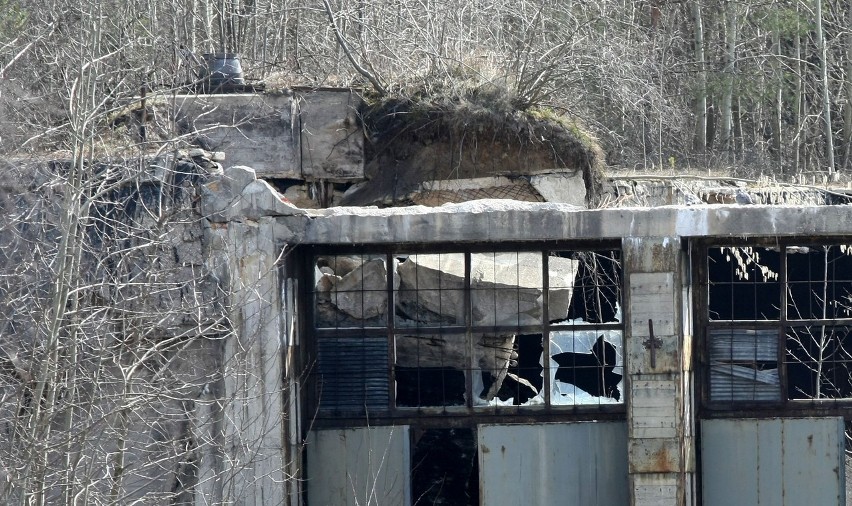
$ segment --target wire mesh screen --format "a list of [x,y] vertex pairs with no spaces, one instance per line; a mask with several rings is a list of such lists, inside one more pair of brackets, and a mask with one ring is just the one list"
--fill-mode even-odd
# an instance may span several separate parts
[[317,400],[323,408],[319,412],[394,410],[416,409],[434,413],[450,410],[472,410],[498,406],[601,405],[621,402],[623,332],[620,313],[621,293],[620,253],[616,250],[543,250],[463,251],[440,253],[391,251],[381,254],[319,255],[314,258],[313,308],[317,361]]

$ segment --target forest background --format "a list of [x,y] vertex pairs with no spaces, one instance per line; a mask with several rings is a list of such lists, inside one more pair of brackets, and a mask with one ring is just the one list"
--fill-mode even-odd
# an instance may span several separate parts
[[152,93],[169,94],[192,80],[192,70],[180,53],[183,47],[198,55],[210,52],[239,52],[248,78],[290,86],[356,86],[384,95],[408,97],[442,95],[459,99],[494,90],[513,108],[566,114],[579,121],[602,142],[610,166],[647,169],[730,168],[749,174],[832,173],[850,168],[852,157],[852,3],[839,0],[697,1],[557,0],[486,1],[384,0],[329,1],[291,0],[50,0],[0,0],[0,149],[6,153],[69,148],[68,130],[76,110],[85,109],[92,119],[104,117],[144,86]]
[[[151,103],[196,90],[198,65],[187,53],[238,52],[249,83],[264,83],[270,92],[296,86],[351,86],[363,89],[367,99],[427,100],[489,108],[491,117],[521,113],[574,120],[599,140],[611,170],[665,171],[678,174],[699,170],[722,171],[743,177],[837,178],[852,165],[852,2],[836,0],[703,1],[551,0],[353,0],[0,0],[0,211],[0,485],[0,504],[186,504],[207,496],[214,502],[236,496],[241,461],[218,468],[211,463],[237,448],[221,422],[245,399],[225,399],[226,381],[249,377],[250,356],[219,363],[222,348],[236,341],[234,318],[245,304],[211,255],[212,241],[202,244],[206,225],[197,207],[196,183],[218,167],[210,160],[183,152],[196,135],[152,120],[146,133],[127,127],[127,108],[143,90]],[[254,448],[253,436],[245,435],[245,449]]]

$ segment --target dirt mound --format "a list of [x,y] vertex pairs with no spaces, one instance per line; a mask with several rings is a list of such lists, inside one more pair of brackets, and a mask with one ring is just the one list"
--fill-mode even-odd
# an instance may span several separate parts
[[604,155],[596,140],[571,119],[548,110],[521,111],[513,107],[505,93],[498,90],[478,91],[461,96],[366,99],[361,115],[367,138],[365,148],[367,181],[344,196],[344,205],[403,205],[410,202],[410,195],[418,190],[424,182],[503,176],[515,178],[545,173],[582,171],[589,203],[596,202],[600,189]]

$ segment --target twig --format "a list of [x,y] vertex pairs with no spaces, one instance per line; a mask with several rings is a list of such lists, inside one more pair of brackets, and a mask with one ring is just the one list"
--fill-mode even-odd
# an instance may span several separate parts
[[386,89],[375,76],[357,62],[352,54],[341,33],[334,18],[334,14],[328,0],[322,0],[334,33],[335,37],[349,60],[357,72],[370,81],[376,91],[382,96],[387,95]]

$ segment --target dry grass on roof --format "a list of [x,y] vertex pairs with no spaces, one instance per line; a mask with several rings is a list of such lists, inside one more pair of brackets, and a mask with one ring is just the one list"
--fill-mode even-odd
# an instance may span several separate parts
[[581,170],[589,195],[597,195],[601,187],[604,154],[597,140],[572,118],[545,108],[517,109],[509,92],[497,86],[481,86],[458,93],[418,93],[388,97],[366,97],[361,115],[367,139],[365,147],[366,174],[387,192],[403,195],[409,187],[424,181],[472,178],[499,175],[515,176],[569,170]]

